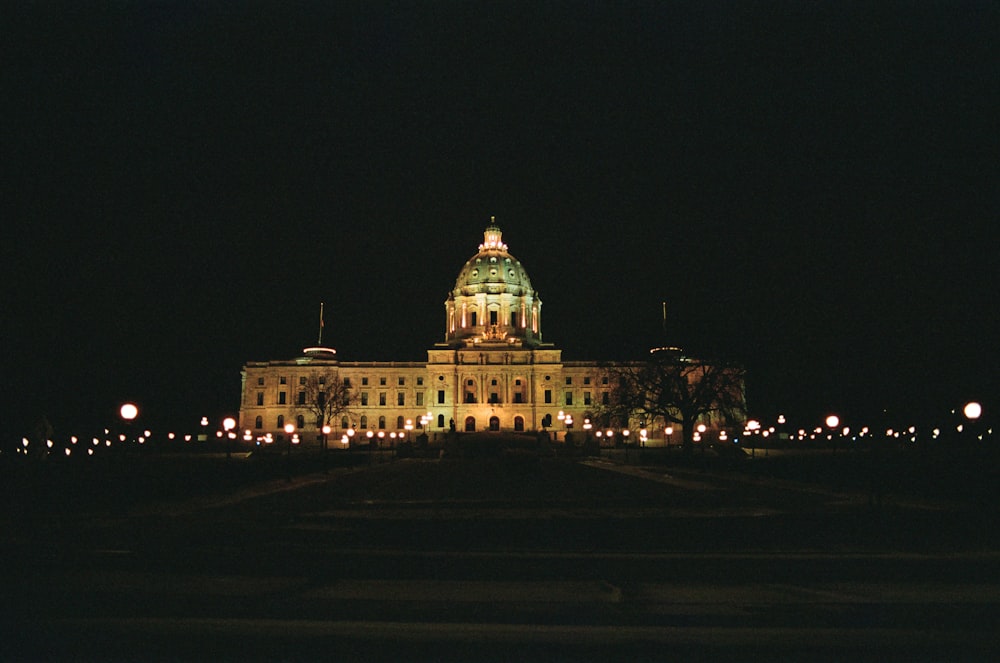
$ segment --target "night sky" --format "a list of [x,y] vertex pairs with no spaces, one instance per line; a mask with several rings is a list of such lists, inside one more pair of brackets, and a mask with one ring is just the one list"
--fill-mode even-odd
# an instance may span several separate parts
[[916,416],[946,411],[969,398],[997,405],[1000,337],[995,221],[1000,217],[1000,5],[988,2],[726,2],[258,2],[20,3],[1,22],[2,243],[3,436],[45,417],[65,432],[112,418],[122,400],[135,399],[152,426],[179,426],[237,411],[243,362],[290,357],[317,340],[319,303],[326,302],[324,341],[344,360],[422,360],[444,333],[444,299],[493,215],[543,300],[543,335],[570,360],[638,358],[663,340],[661,301],[669,303],[668,340],[698,354],[736,359],[748,367],[750,412],[767,417],[780,411],[811,425],[828,410],[854,422],[884,409]]

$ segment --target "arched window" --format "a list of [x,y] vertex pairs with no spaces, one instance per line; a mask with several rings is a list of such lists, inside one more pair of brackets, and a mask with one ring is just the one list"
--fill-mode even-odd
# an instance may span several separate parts
[[262,416],[257,416],[255,419],[255,428],[259,430],[263,428],[263,420]]
[[399,430],[404,429],[404,417],[400,415],[400,416],[397,417],[396,424],[396,429]]
[[378,424],[378,428],[383,431],[386,427],[386,419],[384,415],[379,417]]
[[305,420],[304,415],[298,415],[296,418],[296,428],[300,430],[304,429],[305,425]]
[[520,416],[516,416],[514,419],[514,430],[518,432],[524,432],[524,419]]
[[366,415],[362,415],[360,419],[360,429],[364,429],[363,430],[368,428],[368,419]]
[[439,414],[437,420],[437,427],[440,428],[444,428],[445,424],[444,416],[443,414]]
[[342,417],[341,422],[341,429],[345,429],[345,430],[349,427],[348,418],[346,417]]
[[277,420],[277,428],[279,429],[283,429],[284,427],[284,416],[282,415],[278,415]]
[[475,432],[476,428],[476,424],[474,416],[468,416],[465,420],[465,432]]
[[489,421],[489,431],[496,432],[500,430],[500,419],[496,416],[492,416]]

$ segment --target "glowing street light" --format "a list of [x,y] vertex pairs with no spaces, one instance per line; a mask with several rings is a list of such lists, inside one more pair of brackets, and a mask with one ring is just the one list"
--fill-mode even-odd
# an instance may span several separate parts
[[131,422],[136,419],[139,413],[138,407],[133,403],[128,402],[121,405],[119,412],[121,418],[127,422]]
[[979,419],[982,413],[982,408],[980,403],[972,401],[966,404],[963,409],[963,415],[968,419],[972,421]]

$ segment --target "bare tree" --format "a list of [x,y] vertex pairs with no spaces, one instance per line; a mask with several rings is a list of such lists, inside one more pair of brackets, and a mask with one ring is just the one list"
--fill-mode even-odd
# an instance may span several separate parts
[[602,408],[602,414],[622,423],[639,418],[652,422],[659,420],[666,424],[677,424],[681,426],[684,451],[689,452],[693,447],[695,426],[700,422],[714,422],[735,425],[745,419],[745,369],[733,363],[690,358],[675,350],[660,350],[652,353],[647,361],[611,365],[607,369],[613,386],[608,404]]
[[301,389],[304,394],[304,399],[300,396],[299,409],[312,414],[317,429],[321,429],[325,424],[329,424],[341,416],[347,416],[351,419],[355,416],[351,408],[357,401],[357,396],[350,386],[342,380],[334,369],[321,372],[310,373]]

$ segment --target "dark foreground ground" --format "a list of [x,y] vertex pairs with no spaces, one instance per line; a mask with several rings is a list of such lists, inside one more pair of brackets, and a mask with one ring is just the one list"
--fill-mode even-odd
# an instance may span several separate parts
[[1000,652],[1000,542],[995,508],[970,500],[923,499],[749,472],[596,459],[518,458],[405,460],[353,467],[298,466],[252,465],[250,459],[184,458],[124,461],[80,477],[80,468],[12,469],[5,485],[0,580],[0,660],[286,660],[502,661],[541,660],[996,660]]

